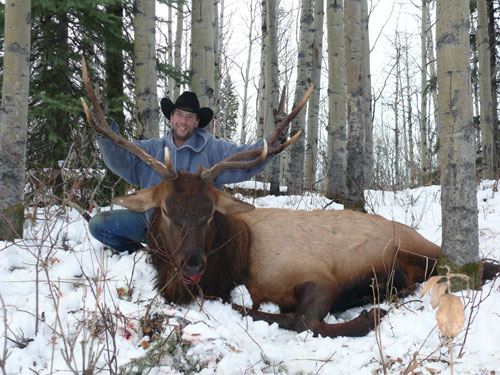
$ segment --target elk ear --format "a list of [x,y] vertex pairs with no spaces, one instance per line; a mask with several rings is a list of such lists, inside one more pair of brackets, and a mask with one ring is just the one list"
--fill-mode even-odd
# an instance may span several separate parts
[[159,188],[160,184],[153,187],[142,189],[128,195],[119,197],[113,199],[112,202],[116,204],[129,209],[136,212],[144,212],[151,208],[160,206],[160,199]]
[[226,192],[218,191],[216,204],[215,207],[216,210],[225,215],[229,215],[234,214],[246,212],[253,210],[255,207],[248,203],[244,202],[239,199],[234,197]]

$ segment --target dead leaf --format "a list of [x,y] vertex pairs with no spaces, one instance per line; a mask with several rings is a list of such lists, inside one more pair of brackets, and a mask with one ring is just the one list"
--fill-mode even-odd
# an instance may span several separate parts
[[424,286],[420,294],[421,297],[427,292],[438,282],[443,278],[446,276],[434,276],[430,278],[429,279]]
[[457,296],[449,294],[445,294],[440,297],[439,304],[439,308],[436,313],[436,319],[438,323],[438,327],[441,333],[446,336],[455,337],[460,333],[464,325],[465,317],[462,300]]
[[142,348],[146,350],[150,348],[150,343],[147,341],[141,341],[141,344],[140,344]]
[[448,286],[447,283],[438,283],[433,286],[431,293],[431,297],[430,302],[433,309],[437,308],[439,304],[440,298],[445,293]]
[[121,287],[117,288],[116,289],[117,293],[120,298],[126,297],[128,296],[128,292],[125,288]]
[[438,370],[428,367],[425,367],[425,368],[431,375],[440,374],[441,372],[442,371]]

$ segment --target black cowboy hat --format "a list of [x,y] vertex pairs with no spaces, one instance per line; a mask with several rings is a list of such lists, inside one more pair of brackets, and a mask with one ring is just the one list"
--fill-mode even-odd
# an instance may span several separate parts
[[199,116],[199,122],[198,127],[204,128],[213,118],[213,112],[210,108],[204,107],[200,108],[200,105],[197,97],[195,93],[189,91],[185,91],[176,100],[175,104],[168,98],[163,98],[161,101],[161,108],[164,115],[170,120],[170,116],[172,112],[175,108],[190,112],[195,113]]

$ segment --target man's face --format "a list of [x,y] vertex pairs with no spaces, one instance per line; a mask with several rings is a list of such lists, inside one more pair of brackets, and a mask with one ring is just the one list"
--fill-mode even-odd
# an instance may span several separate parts
[[170,118],[171,123],[174,134],[174,139],[181,142],[181,145],[185,141],[190,138],[193,133],[195,128],[198,127],[199,119],[197,114],[179,109],[176,108],[171,115]]

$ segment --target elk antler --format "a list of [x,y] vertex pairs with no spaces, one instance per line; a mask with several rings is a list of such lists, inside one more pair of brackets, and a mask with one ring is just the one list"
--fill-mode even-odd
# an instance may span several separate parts
[[[98,133],[110,139],[112,142],[135,155],[156,171],[163,179],[172,180],[177,177],[177,172],[169,160],[164,164],[160,162],[136,145],[130,142],[113,132],[104,115],[96,94],[95,90],[93,89],[89,79],[85,58],[82,55],[82,75],[84,86],[95,111],[96,123],[85,100],[81,98],[82,105],[89,125]],[[168,157],[166,149],[165,155]]]
[[[268,155],[276,154],[281,152],[298,139],[302,131],[300,130],[292,137],[287,141],[279,146],[268,149],[267,144],[273,145],[281,132],[301,110],[308,100],[312,93],[314,86],[312,83],[307,92],[298,104],[292,111],[276,128],[267,142],[264,140],[264,146],[257,149],[244,151],[230,156],[208,169],[202,169],[200,175],[203,180],[208,183],[212,183],[221,172],[228,169],[250,169],[258,165],[264,161]],[[283,112],[284,102],[284,89],[280,103],[280,111]]]
[[[281,132],[291,121],[300,111],[306,103],[311,95],[314,88],[314,84],[311,84],[306,93],[301,100],[288,116],[278,125],[268,141],[272,146],[276,140]],[[279,112],[284,112],[284,102],[285,90],[284,88],[281,96]]]

